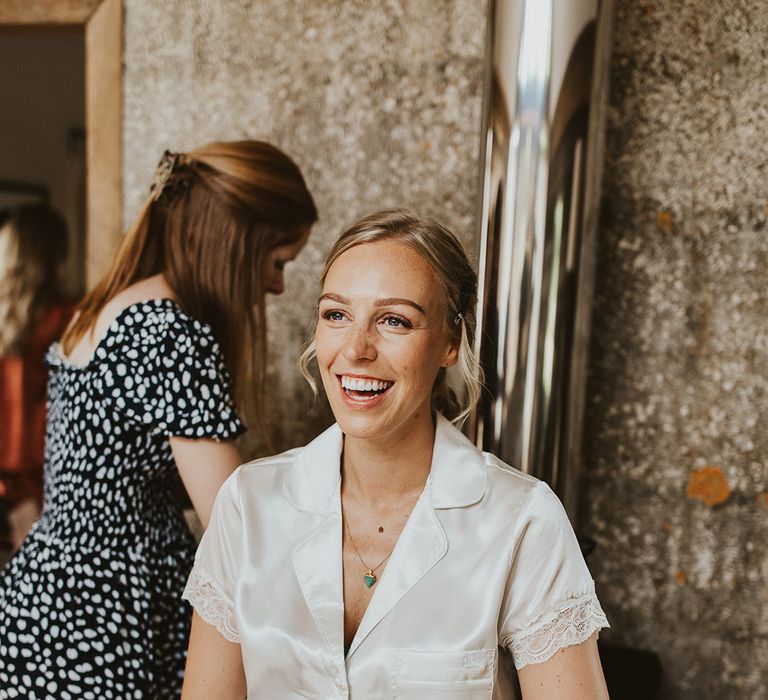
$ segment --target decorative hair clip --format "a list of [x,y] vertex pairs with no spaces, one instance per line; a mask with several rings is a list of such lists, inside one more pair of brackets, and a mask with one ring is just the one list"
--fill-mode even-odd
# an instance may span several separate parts
[[155,202],[161,197],[177,166],[181,163],[184,156],[180,153],[172,153],[166,149],[158,164],[154,176],[151,191],[152,198]]
[[462,321],[464,317],[462,313],[458,312],[455,316],[454,319],[454,323],[457,325]]

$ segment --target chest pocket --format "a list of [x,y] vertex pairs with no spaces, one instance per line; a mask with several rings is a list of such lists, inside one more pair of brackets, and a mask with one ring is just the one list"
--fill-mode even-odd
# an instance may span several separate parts
[[487,650],[442,652],[396,651],[393,672],[393,698],[400,700],[483,700],[492,698],[496,648]]

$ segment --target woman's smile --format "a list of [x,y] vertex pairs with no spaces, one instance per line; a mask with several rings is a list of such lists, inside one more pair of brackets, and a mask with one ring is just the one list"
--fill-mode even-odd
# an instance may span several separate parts
[[446,312],[442,286],[431,266],[413,249],[399,242],[385,240],[353,247],[341,254],[329,269],[320,301],[316,338],[317,357],[324,385],[335,417],[346,434],[360,436],[392,437],[417,416],[431,425],[431,394],[439,370],[455,362],[457,349],[446,329]]
[[360,409],[372,408],[382,402],[394,383],[393,381],[369,377],[346,374],[337,375],[339,387],[342,393],[346,398],[350,406]]

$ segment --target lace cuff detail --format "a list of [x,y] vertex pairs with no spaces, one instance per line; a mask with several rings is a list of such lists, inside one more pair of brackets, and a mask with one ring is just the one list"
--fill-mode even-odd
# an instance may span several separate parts
[[546,661],[562,648],[579,644],[585,641],[596,631],[610,626],[594,592],[569,601],[556,611],[543,616],[527,629],[517,635],[508,637],[504,640],[504,644],[511,652],[518,670],[530,664],[538,664]]
[[204,621],[216,628],[224,638],[233,643],[240,643],[240,637],[236,625],[234,608],[227,596],[222,593],[217,585],[207,573],[195,567],[191,573],[184,591],[182,597],[190,602],[196,611]]

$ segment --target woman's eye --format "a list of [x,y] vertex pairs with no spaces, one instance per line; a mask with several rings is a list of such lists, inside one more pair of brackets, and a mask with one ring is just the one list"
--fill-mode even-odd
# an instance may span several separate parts
[[384,325],[394,328],[410,328],[411,324],[405,319],[401,317],[397,316],[387,316],[383,318]]
[[321,313],[321,317],[326,320],[331,321],[338,322],[344,320],[345,316],[341,311],[330,310]]
[[285,267],[286,263],[287,262],[279,259],[276,259],[274,263],[275,270],[278,271],[283,271]]

